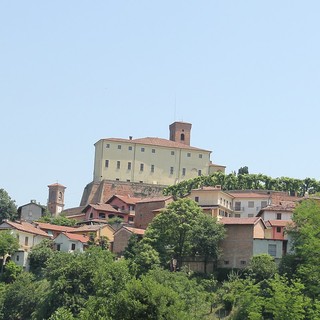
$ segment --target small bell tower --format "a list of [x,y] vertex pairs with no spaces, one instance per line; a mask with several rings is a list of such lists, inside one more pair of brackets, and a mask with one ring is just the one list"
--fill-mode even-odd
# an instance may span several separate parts
[[174,122],[169,126],[170,134],[170,140],[173,141],[185,144],[186,145],[190,146],[191,130],[192,125],[191,123],[181,122]]
[[55,184],[48,185],[49,191],[49,195],[47,207],[53,217],[59,216],[62,211],[63,211],[64,205],[64,195],[66,187],[58,183],[53,183]]

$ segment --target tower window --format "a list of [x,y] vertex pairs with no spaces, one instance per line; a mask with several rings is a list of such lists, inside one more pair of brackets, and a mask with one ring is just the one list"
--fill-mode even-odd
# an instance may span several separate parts
[[185,136],[184,133],[181,133],[180,138],[181,141],[184,141],[185,140]]
[[129,146],[128,149],[130,151],[132,151],[132,146]]
[[141,149],[141,152],[145,152],[145,148],[143,146]]
[[199,158],[202,158],[203,155],[201,154],[199,154]]
[[131,162],[128,162],[128,170],[131,170]]
[[171,151],[171,155],[174,155],[175,154],[174,151]]
[[187,153],[187,157],[191,157],[191,153]]
[[200,170],[198,170],[198,176],[201,176],[202,175],[202,171]]
[[170,167],[170,174],[172,175],[174,172],[174,167]]
[[118,149],[121,149],[121,145],[118,145]]
[[152,153],[155,153],[155,149],[152,149]]
[[182,175],[185,176],[186,174],[186,168],[182,168]]
[[110,148],[110,144],[106,144],[106,148]]
[[105,167],[109,167],[109,160],[105,160]]
[[144,164],[142,162],[140,165],[140,171],[144,171]]
[[120,161],[117,161],[117,169],[120,169]]
[[151,168],[151,172],[154,172],[155,167],[152,163]]

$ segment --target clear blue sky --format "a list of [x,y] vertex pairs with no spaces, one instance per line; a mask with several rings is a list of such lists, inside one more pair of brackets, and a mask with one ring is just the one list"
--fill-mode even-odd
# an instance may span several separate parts
[[134,138],[150,136],[168,138],[168,127],[175,119],[193,123],[191,142],[193,146],[212,150],[212,161],[227,166],[227,173],[247,165],[251,173],[263,173],[273,177],[285,176],[299,178],[311,177],[319,179],[319,158],[320,40],[320,1],[312,1],[248,1],[171,1],[109,1],[105,0],[89,1],[4,1],[0,2],[0,113],[1,125],[0,188],[4,188],[19,206],[35,199],[43,204],[47,202],[48,184],[58,182],[66,186],[66,208],[79,205],[84,186],[92,180],[94,152],[94,143],[101,138],[113,137],[126,138],[131,134]]

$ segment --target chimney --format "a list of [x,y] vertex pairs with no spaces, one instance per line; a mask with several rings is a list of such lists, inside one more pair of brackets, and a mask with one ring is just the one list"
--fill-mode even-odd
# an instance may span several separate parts
[[129,140],[132,140],[133,137],[131,136],[129,136]]

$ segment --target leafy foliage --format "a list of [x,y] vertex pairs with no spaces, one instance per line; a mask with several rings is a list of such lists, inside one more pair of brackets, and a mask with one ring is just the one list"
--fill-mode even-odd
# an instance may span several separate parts
[[193,179],[186,180],[174,185],[168,187],[164,189],[164,195],[172,195],[176,198],[180,198],[186,196],[192,189],[196,189],[205,186],[212,186],[221,185],[223,190],[244,190],[248,189],[269,190],[284,191],[303,196],[307,193],[309,194],[313,194],[320,191],[320,181],[311,178],[299,179],[284,177],[274,178],[261,174],[254,174],[244,173],[243,170],[237,176],[235,173],[225,174],[221,172],[216,172],[209,176],[200,176]]
[[9,195],[4,189],[0,189],[0,224],[4,219],[15,220],[17,217],[17,207],[14,200],[11,199]]

